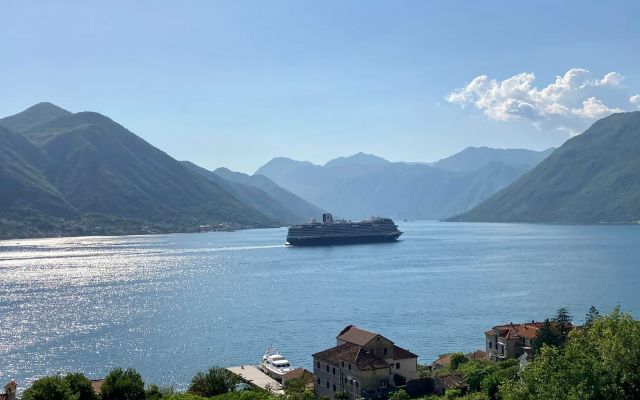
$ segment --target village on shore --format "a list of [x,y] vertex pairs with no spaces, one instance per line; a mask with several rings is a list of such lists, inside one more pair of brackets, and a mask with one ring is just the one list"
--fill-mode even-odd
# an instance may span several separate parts
[[[396,344],[390,339],[379,333],[369,331],[351,324],[338,333],[335,346],[312,354],[313,372],[303,368],[287,368],[285,373],[275,375],[261,365],[242,365],[223,369],[235,378],[237,383],[229,390],[260,390],[275,396],[284,395],[292,384],[307,395],[304,399],[329,400],[384,400],[400,393],[408,398],[417,398],[457,393],[463,395],[470,390],[470,383],[464,372],[459,370],[460,365],[467,362],[475,362],[484,365],[497,364],[499,369],[508,370],[515,375],[527,367],[537,347],[546,340],[546,344],[551,344],[548,337],[553,328],[561,335],[573,330],[579,330],[583,327],[574,327],[566,309],[560,309],[553,320],[497,325],[484,332],[485,349],[466,353],[450,353],[441,355],[429,365],[418,365],[418,355]],[[0,394],[0,400],[18,400],[17,382],[11,381],[5,387],[5,394]],[[92,389],[97,397],[104,394],[105,379],[89,380]],[[598,317],[597,310],[592,307],[592,318]]]

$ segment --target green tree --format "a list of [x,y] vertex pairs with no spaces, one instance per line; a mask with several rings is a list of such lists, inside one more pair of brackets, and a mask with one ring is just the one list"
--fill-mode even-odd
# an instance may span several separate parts
[[101,400],[144,400],[145,396],[144,383],[140,374],[133,369],[128,369],[124,370],[120,368],[116,368],[108,374],[101,388]]
[[560,335],[560,345],[564,345],[568,336],[569,331],[572,329],[572,321],[573,317],[566,308],[562,307],[563,308],[558,309],[555,316],[553,320]]
[[451,361],[450,366],[451,370],[457,370],[461,364],[462,364],[468,361],[468,359],[464,354],[460,353],[455,353],[451,355]]
[[600,313],[599,312],[595,306],[591,305],[591,306],[585,318],[585,325],[584,323],[585,328],[588,328],[592,326],[596,320],[600,317]]
[[217,367],[212,367],[206,372],[199,371],[192,379],[191,385],[189,387],[188,392],[194,394],[206,397],[210,397],[226,393],[232,390],[240,381],[238,377],[226,369]]
[[78,400],[78,395],[72,392],[68,382],[62,377],[57,375],[55,376],[49,376],[38,379],[27,389],[25,391],[22,396],[22,400]]
[[586,330],[572,332],[564,348],[544,346],[534,360],[523,370],[521,379],[505,382],[500,388],[500,393],[505,400],[532,400],[547,399],[566,400],[583,399],[622,400],[640,399],[640,322],[616,308],[608,315],[596,319],[590,328]]
[[546,345],[556,347],[560,345],[562,341],[560,331],[559,333],[556,325],[551,323],[547,318],[543,324],[538,331],[538,332],[532,343],[534,354],[538,353],[542,347]]
[[404,389],[400,389],[395,391],[390,395],[389,400],[409,400],[410,398],[406,391]]
[[64,379],[69,385],[70,389],[73,393],[77,395],[78,400],[98,400],[98,396],[95,392],[92,386],[90,381],[87,377],[80,373],[72,373],[65,376]]

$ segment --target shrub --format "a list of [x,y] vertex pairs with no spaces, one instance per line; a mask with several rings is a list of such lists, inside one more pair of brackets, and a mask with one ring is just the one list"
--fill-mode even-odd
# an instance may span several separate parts
[[461,364],[465,363],[470,360],[463,354],[461,353],[455,353],[451,355],[451,362],[450,366],[451,370],[457,370]]
[[76,400],[79,398],[72,393],[71,389],[68,382],[60,376],[47,376],[37,380],[27,389],[25,391],[22,396],[22,400]]
[[240,381],[238,377],[226,369],[217,367],[212,367],[206,372],[198,371],[193,378],[190,386],[188,390],[188,393],[199,395],[199,396],[210,397],[230,392]]
[[101,389],[101,400],[145,400],[145,396],[144,383],[140,374],[133,369],[124,370],[120,368],[116,368],[107,375]]
[[404,389],[399,389],[391,394],[389,398],[389,400],[409,400],[410,397]]

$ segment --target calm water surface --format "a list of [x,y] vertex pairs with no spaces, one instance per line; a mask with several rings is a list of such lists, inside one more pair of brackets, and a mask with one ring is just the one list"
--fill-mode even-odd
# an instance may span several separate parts
[[349,322],[379,332],[420,355],[419,363],[431,362],[438,354],[450,351],[469,351],[483,347],[483,331],[499,323],[545,318],[564,305],[580,320],[591,304],[606,312],[618,304],[635,315],[640,316],[640,226],[584,226],[411,222],[400,225],[405,232],[400,243],[316,248],[289,248],[282,245],[286,229],[253,230],[227,233],[180,234],[149,236],[73,238],[0,241],[0,383],[15,378],[22,387],[39,376],[59,372],[81,371],[95,379],[116,366],[134,367],[142,373],[146,381],[185,388],[195,371],[214,365],[226,366],[257,362],[267,346],[274,345],[296,365],[311,367],[311,354],[334,344],[336,333]]

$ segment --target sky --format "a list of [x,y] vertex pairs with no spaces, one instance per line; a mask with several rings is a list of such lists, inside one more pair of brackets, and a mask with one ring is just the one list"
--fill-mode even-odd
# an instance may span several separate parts
[[393,161],[434,161],[471,146],[541,149],[557,146],[585,129],[595,120],[612,112],[640,110],[640,1],[484,1],[263,1],[42,1],[8,0],[0,3],[0,116],[11,115],[41,101],[49,101],[71,111],[95,111],[107,115],[173,157],[212,169],[223,166],[250,174],[277,155],[320,163],[359,152],[372,153]]

